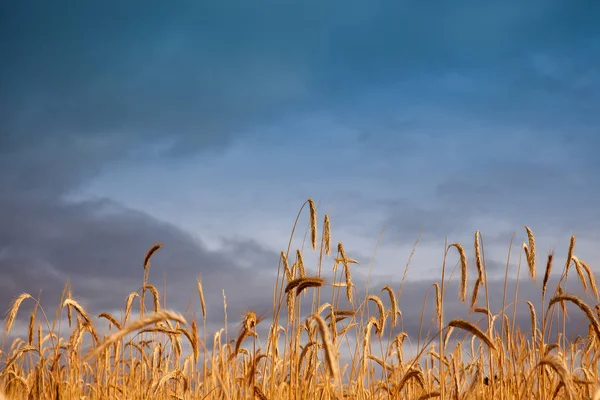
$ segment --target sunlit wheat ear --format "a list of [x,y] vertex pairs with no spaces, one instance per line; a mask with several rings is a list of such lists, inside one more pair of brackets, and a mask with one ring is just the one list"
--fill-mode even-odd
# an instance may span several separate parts
[[330,223],[330,219],[328,215],[326,214],[324,218],[323,237],[324,242],[325,252],[326,255],[330,255],[331,251],[331,238]]
[[158,243],[160,244],[156,244],[151,247],[146,254],[144,260],[144,269],[146,269],[149,267],[149,263],[151,258],[162,246],[162,244]]
[[194,342],[192,345],[192,347],[194,355],[194,359],[197,364],[199,357],[199,347],[200,341],[198,333],[198,328],[197,324],[195,320],[192,321],[191,330],[191,334]]
[[32,312],[30,316],[30,318],[28,328],[28,345],[32,345],[33,343],[33,338],[35,323],[35,312]]
[[367,296],[367,301],[370,300],[372,301],[377,305],[379,314],[378,324],[378,328],[377,333],[382,336],[383,332],[385,323],[385,310],[383,304],[381,300],[378,296],[372,295]]
[[527,252],[526,250],[527,256],[527,261],[531,278],[535,280],[536,274],[536,255],[535,238],[533,232],[528,226],[524,226],[527,232],[528,240],[528,245],[529,247]]
[[460,289],[459,298],[462,302],[466,301],[467,289],[467,258],[466,253],[462,245],[458,243],[453,243],[448,246],[448,249],[452,247],[456,248],[460,256],[461,272]]
[[353,292],[352,277],[349,265],[350,262],[357,263],[355,260],[349,259],[346,255],[343,245],[340,241],[338,244],[338,252],[341,258],[341,260],[344,266],[346,285],[346,292],[348,301],[351,303],[353,302]]
[[329,308],[330,310],[332,307],[330,303],[322,303],[317,310],[316,314],[319,315],[323,313],[323,311],[324,311]]
[[387,364],[383,359],[372,354],[368,354],[368,359],[370,359],[374,361],[381,367],[387,371],[393,371],[394,369],[391,365]]
[[340,371],[339,370],[339,366],[335,352],[334,347],[332,343],[330,333],[325,321],[321,317],[317,315],[312,315],[313,319],[317,321],[319,330],[322,340],[325,352],[326,363],[330,376],[337,382],[339,382]]
[[483,269],[483,265],[481,255],[480,236],[480,232],[477,230],[475,233],[474,238],[474,242],[475,256],[476,266],[478,273],[478,279],[483,285],[485,282],[485,278]]
[[290,290],[287,294],[287,302],[286,300],[288,311],[288,317],[289,321],[293,321],[294,320],[294,316],[295,304],[296,294],[294,290]]
[[484,314],[487,316],[492,316],[491,312],[487,308],[483,307],[475,307],[474,309],[473,307],[473,312],[478,313]]
[[550,275],[552,267],[553,257],[553,252],[550,252],[548,255],[545,272],[543,280],[542,289],[542,297],[545,297],[547,286],[547,285]]
[[25,345],[25,346],[20,347],[11,358],[9,358],[3,366],[3,371],[9,371],[11,366],[15,363],[15,361],[19,359],[22,355],[27,353],[34,352],[37,350],[34,346]]
[[[562,289],[562,288],[559,283],[556,288],[555,295],[553,296],[557,297],[561,296],[565,294]],[[560,301],[561,310],[565,316],[568,316],[566,305],[564,301]]]
[[530,310],[531,322],[532,335],[534,342],[537,340],[537,321],[535,309],[533,304],[529,301],[527,301]]
[[[67,310],[67,315],[69,327],[73,326],[72,325],[72,311],[70,307],[68,307]],[[67,290],[67,294],[66,298],[73,298],[70,285],[68,285]]]
[[584,274],[584,270],[578,258],[574,255],[573,254],[571,258],[573,263],[574,263],[576,268],[576,272],[583,287],[585,293],[587,293],[588,287],[585,275]]
[[477,279],[473,288],[472,296],[471,301],[471,308],[474,309],[478,298],[479,290],[481,283],[479,279]]
[[160,310],[160,296],[158,291],[154,285],[148,284],[144,286],[144,290],[149,290],[151,293],[153,297],[153,302],[154,312],[156,312]]
[[308,200],[309,205],[310,219],[311,242],[313,250],[315,250],[317,245],[317,215],[316,206],[314,202],[310,197]]
[[535,277],[535,270],[533,270],[531,269],[530,258],[530,254],[528,246],[526,243],[522,243],[522,248],[525,254],[525,258],[527,262],[530,275],[533,280]]
[[399,363],[402,364],[403,360],[403,353],[402,348],[404,340],[407,336],[406,332],[401,332],[401,333],[395,336],[392,342],[392,347],[391,345],[388,352],[388,356],[390,354],[395,350]]
[[80,304],[76,301],[72,299],[66,299],[63,303],[63,307],[73,307],[81,316],[87,323],[91,324],[91,321],[87,313]]
[[298,248],[296,251],[296,261],[295,265],[297,270],[298,270],[299,277],[302,278],[306,277],[306,273],[303,258],[301,251]]
[[573,295],[559,294],[551,299],[548,306],[548,311],[555,303],[560,302],[562,305],[564,301],[568,301],[578,306],[584,313],[587,317],[590,323],[593,328],[598,339],[600,340],[600,324],[596,318],[591,308],[579,298]]
[[234,352],[230,355],[229,360],[235,358],[239,354],[242,342],[249,336],[254,336],[257,334],[253,330],[257,322],[256,315],[254,312],[250,311],[245,315],[241,330],[236,341],[235,348]]
[[182,334],[187,338],[190,345],[192,349],[192,353],[193,359],[197,361],[199,357],[199,342],[197,332],[197,326],[195,321],[192,321],[191,331],[185,330],[187,329],[181,327],[177,329],[177,333]]
[[183,376],[181,370],[176,369],[164,374],[154,385],[151,389],[154,396],[157,396],[160,389],[162,387],[169,381],[174,380],[182,380],[183,382],[184,388],[188,386],[188,381],[187,377]]
[[397,320],[398,308],[397,304],[397,300],[393,291],[390,286],[386,286],[380,291],[387,291],[390,299],[391,313],[392,325],[396,327]]
[[599,294],[595,279],[593,272],[586,262],[582,261],[580,261],[581,264],[588,277],[589,283],[593,293],[597,300],[600,300]]
[[281,258],[284,269],[284,273],[286,277],[287,280],[290,281],[294,279],[292,271],[289,266],[288,259],[285,253],[286,252],[281,251]]
[[128,295],[128,296],[126,300],[125,315],[125,325],[129,319],[134,299],[139,296],[137,292],[133,292]]
[[376,330],[381,329],[377,326],[378,322],[374,317],[370,317],[365,330],[365,334],[363,340],[363,370],[366,370],[369,351],[370,339],[372,327],[375,326]]
[[420,370],[412,369],[407,372],[404,375],[395,387],[394,392],[397,395],[393,398],[400,398],[399,395],[402,390],[408,381],[412,379],[416,380],[419,385],[424,389],[424,381],[423,374]]
[[[575,399],[575,392],[573,382],[570,374],[563,360],[558,356],[554,354],[547,354],[537,365],[537,367],[542,367],[546,365],[552,368],[556,372],[564,386],[566,394],[568,399]],[[523,388],[527,390],[527,387]]]
[[104,318],[106,319],[119,330],[123,328],[121,326],[118,322],[113,316],[107,313],[103,312],[104,313],[99,314],[98,318]]
[[458,328],[466,331],[472,334],[477,337],[482,341],[490,348],[493,350],[496,350],[496,346],[488,336],[476,326],[470,322],[460,319],[455,319],[449,322],[448,326]]
[[287,284],[285,289],[285,293],[288,293],[296,289],[295,293],[297,297],[304,289],[311,287],[320,287],[324,284],[324,279],[319,277],[306,277],[302,278],[298,278],[291,281]]
[[571,236],[567,256],[565,267],[565,278],[568,277],[568,272],[571,262],[575,245],[576,239],[575,235]]
[[206,319],[206,307],[202,283],[200,279],[197,279],[197,291],[198,291],[202,314],[204,319]]
[[357,324],[355,323],[351,323],[349,324],[339,331],[338,332],[338,337],[343,337],[350,329],[354,328]]
[[442,302],[441,293],[440,287],[438,283],[434,283],[433,285],[435,289],[435,300],[436,320],[440,322],[441,310],[441,306]]
[[167,320],[172,320],[184,325],[188,325],[185,319],[182,315],[169,311],[163,310],[139,319],[110,336],[100,345],[91,351],[84,359],[84,362],[96,357],[109,347],[113,343],[119,340],[128,334],[144,327],[148,325]]
[[32,299],[32,296],[27,293],[23,293],[17,297],[13,302],[8,313],[8,316],[5,323],[5,334],[9,334],[11,330],[17,314],[20,307],[23,301],[27,299]]
[[443,339],[444,348],[446,348],[449,341],[451,335],[454,329],[454,327],[449,327],[445,334],[444,341]]

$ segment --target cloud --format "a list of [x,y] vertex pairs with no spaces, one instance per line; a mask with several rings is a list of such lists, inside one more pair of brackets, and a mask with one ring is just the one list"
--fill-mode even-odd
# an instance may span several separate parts
[[[151,282],[162,290],[166,275],[167,300],[174,309],[183,310],[192,299],[198,305],[195,278],[201,276],[204,281],[208,299],[220,301],[222,289],[234,300],[234,308],[256,306],[257,296],[252,294],[258,290],[262,293],[270,291],[271,283],[259,278],[256,270],[265,270],[265,264],[276,265],[279,255],[263,249],[258,243],[230,241],[224,251],[207,250],[200,240],[171,225],[134,210],[126,209],[108,200],[98,200],[72,204],[61,203],[24,205],[17,207],[2,207],[0,214],[4,223],[0,244],[0,279],[3,283],[0,303],[7,307],[10,301],[21,292],[28,292],[34,296],[42,289],[42,304],[52,307],[59,301],[63,285],[70,280],[74,296],[93,313],[123,308],[127,294],[140,288],[143,275],[143,257],[153,243],[161,242],[165,245],[152,259]],[[210,312],[217,321],[222,317]]]
[[[114,2],[76,5],[67,13],[43,2],[36,2],[35,7],[11,4],[4,14],[12,16],[3,25],[2,36],[12,38],[1,44],[9,62],[3,64],[2,127],[4,141],[24,145],[41,134],[63,137],[101,135],[120,145],[137,145],[168,138],[179,152],[212,145],[221,146],[233,140],[233,132],[288,112],[291,106],[296,110],[345,107],[371,87],[382,87],[401,82],[415,82],[409,92],[416,103],[438,92],[438,85],[422,83],[434,76],[443,79],[448,90],[441,95],[470,94],[472,99],[491,94],[481,89],[477,74],[485,73],[487,79],[498,79],[497,65],[505,66],[533,48],[540,49],[528,70],[533,77],[562,84],[575,73],[593,81],[594,56],[565,63],[552,59],[563,47],[581,43],[580,38],[594,31],[592,21],[597,8],[592,6],[585,12],[574,9],[564,2],[504,3],[490,7],[471,2],[462,6],[438,4],[435,14],[415,3],[384,1],[368,5],[359,2],[323,4],[311,1],[299,5],[260,0],[251,7],[186,3],[183,8],[154,1],[142,7]],[[530,89],[534,80],[508,65],[509,76],[499,77]],[[510,91],[505,86],[502,93],[490,93],[508,106]],[[565,20],[559,35],[553,24]]]

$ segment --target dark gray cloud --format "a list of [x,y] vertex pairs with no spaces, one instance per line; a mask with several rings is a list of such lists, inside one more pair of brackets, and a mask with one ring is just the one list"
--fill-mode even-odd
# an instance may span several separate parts
[[[600,219],[600,214],[588,199],[596,194],[600,188],[600,183],[596,173],[597,169],[586,169],[576,166],[551,165],[545,166],[529,162],[523,162],[491,168],[484,173],[477,173],[450,179],[437,187],[437,194],[445,203],[456,207],[458,213],[466,209],[473,214],[492,216],[506,220],[522,221],[548,231],[554,229],[570,230],[575,229],[597,235],[597,224]],[[549,210],[563,210],[563,212],[549,212]],[[591,141],[587,144],[592,147],[595,143]]]
[[[28,292],[35,296],[42,289],[42,304],[53,305],[59,300],[60,293],[68,278],[71,282],[74,295],[94,313],[123,307],[125,299],[130,292],[138,290],[142,284],[144,255],[153,243],[163,243],[164,247],[157,252],[152,260],[151,281],[162,291],[165,276],[167,285],[167,301],[176,309],[184,310],[191,299],[195,299],[195,309],[199,310],[195,278],[200,275],[205,283],[208,300],[220,302],[222,288],[233,300],[233,304],[252,306],[258,299],[253,295],[259,288],[261,293],[270,290],[272,282],[263,278],[271,275],[266,266],[276,267],[278,255],[263,249],[256,243],[230,241],[226,249],[221,251],[208,250],[200,240],[169,224],[158,221],[147,215],[124,208],[107,200],[98,200],[69,205],[58,203],[2,207],[3,234],[0,238],[0,279],[3,283],[0,298],[0,304],[7,308],[10,301],[21,292]],[[212,315],[219,321],[222,315]],[[259,267],[263,274],[256,274]]]
[[[505,244],[513,233],[505,230],[515,230],[525,225],[531,226],[535,232],[553,235],[570,232],[590,238],[597,237],[600,214],[590,199],[596,197],[600,191],[600,183],[593,157],[582,154],[597,145],[595,138],[591,138],[584,143],[576,145],[566,144],[564,154],[549,154],[547,161],[537,160],[526,161],[527,152],[516,150],[523,157],[523,161],[509,160],[483,163],[477,168],[448,174],[438,182],[429,181],[435,188],[433,198],[425,196],[426,201],[419,203],[409,196],[399,200],[382,201],[386,216],[387,230],[392,237],[403,242],[414,240],[415,234],[424,229],[423,242],[440,241],[447,235],[451,238],[464,233],[473,234],[477,228],[496,242]],[[540,158],[539,152],[534,152],[533,157]],[[499,226],[504,232],[496,232]]]
[[[232,131],[285,112],[290,107],[345,107],[350,94],[361,94],[365,87],[416,78],[423,74],[445,74],[449,67],[458,77],[503,65],[528,51],[555,52],[574,45],[587,49],[581,37],[593,37],[598,6],[591,1],[587,7],[574,8],[567,2],[501,3],[492,8],[472,2],[460,6],[437,4],[435,14],[417,3],[384,1],[367,5],[356,1],[325,5],[312,1],[297,4],[264,0],[249,6],[236,2],[216,5],[186,2],[177,5],[154,1],[143,4],[111,2],[73,5],[67,10],[42,2],[4,5],[0,47],[3,54],[1,112],[2,148],[24,147],[43,136],[57,136],[64,140],[101,134],[114,148],[167,138],[182,152],[211,144],[220,146],[232,140]],[[515,89],[524,85],[535,95],[536,86],[565,86],[572,76],[590,68],[557,64],[538,56],[529,72],[513,77]],[[478,101],[472,102],[506,112],[514,97],[507,87],[503,95],[496,94],[490,99],[503,100],[502,108]],[[412,88],[409,95],[417,102],[438,89]],[[581,62],[594,65],[593,56]]]

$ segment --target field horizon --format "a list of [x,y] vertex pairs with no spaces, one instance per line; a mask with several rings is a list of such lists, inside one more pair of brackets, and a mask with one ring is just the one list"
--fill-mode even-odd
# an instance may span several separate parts
[[[439,279],[424,287],[423,304],[404,304],[401,292],[415,283],[404,279],[419,240],[414,245],[400,280],[375,288],[355,282],[351,273],[360,266],[341,242],[332,242],[331,223],[328,214],[319,223],[316,205],[311,198],[303,204],[294,223],[287,249],[281,251],[272,294],[272,311],[248,310],[243,316],[227,315],[227,293],[223,292],[223,304],[206,304],[203,287],[212,283],[198,278],[194,304],[185,311],[166,308],[167,295],[149,281],[152,257],[163,245],[153,244],[143,260],[142,286],[128,295],[120,316],[105,312],[93,316],[74,298],[68,281],[54,315],[33,294],[21,293],[7,309],[0,353],[0,391],[9,399],[206,399],[454,399],[535,399],[540,398],[599,399],[598,370],[600,334],[600,299],[593,269],[577,256],[575,235],[570,238],[566,263],[554,259],[554,254],[537,254],[534,231],[526,225],[527,242],[510,246],[520,259],[515,277],[510,279],[508,261],[503,288],[489,286],[481,234],[477,230],[470,245],[450,241],[445,245]],[[304,221],[307,215],[306,248],[292,250],[292,240]],[[207,313],[220,308],[224,316],[222,328],[207,326]],[[26,332],[14,333],[15,321],[26,321],[21,305],[30,307]],[[420,321],[405,321],[404,316],[408,309],[419,309]],[[457,295],[461,309],[447,309],[448,296]],[[315,265],[304,261],[309,251],[314,257]],[[406,326],[419,327],[417,336]],[[519,282],[528,293],[519,295]],[[521,265],[528,278],[520,278]]]

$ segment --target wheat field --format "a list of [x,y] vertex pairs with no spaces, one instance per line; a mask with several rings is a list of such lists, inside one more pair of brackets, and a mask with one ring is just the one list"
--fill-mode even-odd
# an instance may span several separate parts
[[[272,312],[264,314],[249,310],[232,329],[226,319],[221,330],[207,330],[207,308],[225,308],[227,304],[206,304],[202,281],[198,279],[196,298],[198,316],[191,312],[182,313],[161,308],[161,292],[149,282],[150,260],[162,245],[153,245],[144,258],[140,289],[123,296],[126,300],[120,317],[106,313],[91,315],[72,297],[70,284],[66,284],[57,310],[46,310],[36,297],[23,292],[7,308],[0,357],[0,399],[15,399],[447,399],[600,399],[598,384],[598,361],[600,354],[600,301],[593,270],[575,254],[576,237],[571,237],[566,264],[558,269],[553,254],[537,255],[534,232],[526,226],[527,241],[520,246],[529,278],[541,282],[536,301],[523,301],[529,310],[530,324],[517,324],[513,298],[509,298],[505,284],[502,306],[496,309],[491,306],[482,237],[475,231],[472,244],[447,243],[438,282],[431,284],[431,298],[423,297],[435,310],[433,322],[419,321],[422,337],[414,338],[404,331],[403,307],[422,307],[403,303],[401,295],[406,269],[398,287],[384,286],[377,291],[359,290],[351,275],[359,262],[349,256],[342,243],[332,243],[329,215],[319,225],[315,203],[310,199],[302,206],[294,224],[288,248],[281,252],[273,287]],[[447,289],[453,273],[445,258],[457,260],[458,297],[465,310],[462,318],[446,318]],[[311,249],[291,251],[292,236],[307,214],[307,235]],[[13,331],[22,303],[32,305],[26,336],[15,336]],[[586,298],[567,291],[568,277],[577,282]],[[569,324],[582,320],[583,335],[569,335]],[[315,253],[317,265],[305,264],[306,251]],[[558,283],[550,285],[552,271]],[[474,267],[467,262],[472,253]]]

